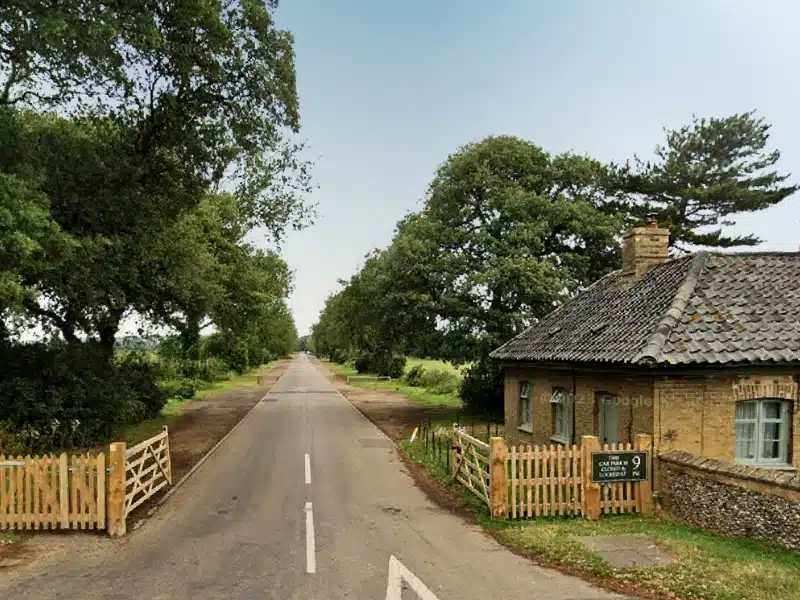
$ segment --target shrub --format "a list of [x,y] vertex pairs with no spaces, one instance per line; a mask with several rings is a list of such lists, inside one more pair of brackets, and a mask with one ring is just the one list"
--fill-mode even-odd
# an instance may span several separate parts
[[355,370],[360,374],[373,373],[373,366],[375,361],[373,353],[365,352],[360,355],[354,362]]
[[364,352],[355,360],[354,365],[359,374],[369,373],[398,379],[402,377],[405,370],[406,357],[402,356],[393,356],[383,353]]
[[212,383],[223,379],[231,369],[229,365],[222,359],[217,357],[211,357],[199,362],[196,377],[206,382]]
[[460,389],[460,395],[465,406],[471,414],[490,416],[501,416],[503,412],[503,373],[499,366],[485,358],[470,366],[461,382]]
[[397,380],[402,377],[405,370],[405,366],[407,360],[405,356],[393,356],[388,360],[379,365],[378,374],[382,376],[387,376]]
[[187,399],[193,399],[200,388],[200,382],[194,379],[188,378],[182,378],[182,379],[163,381],[160,386],[168,398],[173,398],[175,397]]
[[0,347],[0,362],[4,367],[0,377],[0,422],[5,422],[4,429],[15,437],[12,445],[21,445],[30,453],[70,447],[83,447],[109,439],[118,427],[157,414],[166,402],[167,396],[157,383],[161,373],[160,366],[138,353],[129,353],[124,359],[117,361],[99,343],[47,344],[41,343]]
[[407,384],[414,387],[423,387],[422,377],[425,372],[423,365],[419,364],[413,367],[405,374],[404,378]]
[[450,371],[446,371],[441,369],[432,369],[425,372],[421,378],[422,386],[434,393],[441,394],[453,394],[458,391],[461,383],[461,379],[457,374]]

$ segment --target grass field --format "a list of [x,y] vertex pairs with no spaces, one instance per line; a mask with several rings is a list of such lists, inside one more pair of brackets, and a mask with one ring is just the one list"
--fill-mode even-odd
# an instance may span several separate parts
[[407,372],[415,366],[421,365],[427,370],[442,370],[446,372],[451,372],[462,377],[469,365],[468,363],[457,367],[448,362],[432,359],[424,359],[409,357],[407,360],[405,372]]
[[[443,394],[435,393],[423,387],[416,387],[407,385],[401,380],[379,380],[373,377],[366,377],[358,375],[354,367],[335,363],[326,362],[330,369],[334,372],[345,377],[355,377],[349,381],[352,386],[370,389],[379,389],[399,392],[415,403],[432,406],[460,407],[462,403],[457,394]],[[435,368],[444,369],[449,367],[451,371],[456,371],[452,365],[438,361],[419,359],[409,359],[406,368],[406,372],[416,364],[422,364],[431,369]]]
[[[426,451],[424,442],[404,443],[404,448],[411,459],[423,466],[427,476],[453,491],[458,499],[473,510],[477,522],[505,543],[530,553],[555,566],[563,566],[619,585],[629,582],[665,598],[678,598],[696,600],[775,600],[787,598],[800,598],[800,554],[745,540],[727,538],[667,519],[634,515],[607,515],[594,522],[573,518],[543,518],[525,521],[491,520],[486,505],[462,486],[453,483],[442,459]],[[648,535],[677,559],[671,566],[617,569],[580,543],[579,537],[617,534]]]

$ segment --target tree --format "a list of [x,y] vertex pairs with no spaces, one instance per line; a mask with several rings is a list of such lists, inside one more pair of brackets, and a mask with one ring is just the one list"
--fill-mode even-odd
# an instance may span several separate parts
[[636,159],[633,166],[627,165],[618,170],[624,188],[632,194],[631,215],[642,222],[650,215],[655,216],[660,224],[669,228],[671,245],[682,251],[689,245],[723,248],[758,245],[762,241],[753,235],[725,236],[720,226],[733,225],[732,217],[738,214],[763,210],[780,202],[797,191],[799,185],[786,185],[789,174],[781,175],[773,168],[781,156],[778,150],[767,151],[770,126],[753,111],[722,118],[694,118],[691,124],[676,130],[666,131],[666,144],[657,146],[655,161],[647,162]]
[[[28,288],[40,290],[38,299],[27,298],[26,309],[46,326],[57,326],[67,340],[96,335],[109,349],[124,314],[165,302],[146,267],[153,263],[150,240],[169,229],[184,212],[193,210],[209,190],[227,183],[235,191],[238,215],[247,228],[261,227],[277,241],[288,228],[308,225],[312,211],[302,198],[309,185],[308,164],[298,158],[299,147],[288,142],[286,134],[299,129],[291,34],[275,28],[272,19],[273,3],[200,0],[192,3],[90,3],[68,0],[54,10],[48,3],[26,2],[0,12],[3,30],[19,26],[24,33],[8,36],[0,46],[0,52],[11,59],[2,82],[5,126],[0,141],[0,167],[47,197],[52,219],[75,243],[60,259],[26,275]],[[10,107],[54,107],[77,116],[73,119],[44,116]],[[79,20],[80,40],[63,30]],[[47,87],[59,90],[58,94],[43,95]]]
[[550,312],[558,302],[618,266],[619,256],[615,236],[621,232],[622,221],[617,212],[612,179],[601,164],[583,156],[567,155],[552,157],[530,142],[508,136],[488,138],[461,148],[440,167],[431,185],[421,219],[416,222],[413,236],[434,243],[426,270],[437,279],[436,311],[451,359],[467,360],[482,356],[517,333],[533,320]]

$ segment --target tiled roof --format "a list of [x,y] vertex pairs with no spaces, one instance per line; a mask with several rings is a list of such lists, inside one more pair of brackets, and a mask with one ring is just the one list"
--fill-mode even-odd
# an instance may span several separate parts
[[637,282],[617,271],[599,280],[584,292],[493,352],[492,358],[503,361],[637,364],[691,364],[800,363],[800,253],[715,253],[702,252],[669,261],[653,269]]

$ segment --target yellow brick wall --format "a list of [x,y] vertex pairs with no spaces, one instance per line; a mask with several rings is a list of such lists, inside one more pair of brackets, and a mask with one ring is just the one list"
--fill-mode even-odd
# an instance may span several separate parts
[[[536,444],[548,444],[552,442],[553,430],[552,407],[550,401],[553,388],[560,387],[571,393],[575,392],[575,401],[570,409],[575,411],[575,444],[584,435],[598,435],[599,421],[595,401],[595,393],[604,392],[617,396],[619,401],[620,426],[619,437],[622,442],[633,442],[636,433],[653,433],[653,378],[638,376],[624,376],[612,373],[576,373],[574,379],[572,371],[562,370],[527,368],[506,368],[504,393],[506,432],[516,438]],[[521,381],[529,381],[532,386],[533,433],[520,430],[518,417],[520,388]],[[572,412],[568,416],[568,432],[572,432]]]
[[[681,450],[705,457],[726,461],[735,461],[735,406],[738,398],[749,398],[779,397],[794,401],[792,430],[794,454],[790,459],[796,467],[800,467],[800,405],[797,388],[791,375],[774,376],[770,375],[744,377],[735,374],[672,378],[658,378],[655,383],[655,420],[654,443],[658,451]],[[736,387],[744,384],[749,387],[747,392],[739,392]]]
[[[743,377],[739,374],[705,374],[694,376],[675,376],[625,375],[610,373],[577,372],[573,380],[572,370],[532,368],[507,368],[505,378],[505,417],[507,436],[537,444],[552,443],[553,426],[550,399],[553,387],[562,387],[571,393],[575,388],[575,443],[579,443],[582,435],[598,435],[599,425],[595,397],[596,392],[606,392],[616,395],[620,402],[620,439],[624,442],[632,441],[637,433],[653,434],[655,451],[681,450],[700,456],[728,461],[735,460],[735,404],[738,397],[777,397],[789,394],[794,401],[792,463],[800,469],[800,403],[798,388],[792,374]],[[531,382],[533,403],[533,433],[518,430],[518,414],[520,381]],[[568,430],[572,429],[572,417],[570,413]]]

